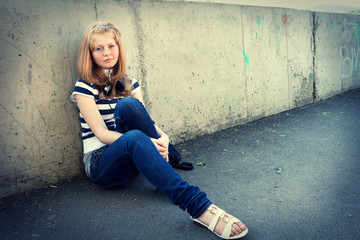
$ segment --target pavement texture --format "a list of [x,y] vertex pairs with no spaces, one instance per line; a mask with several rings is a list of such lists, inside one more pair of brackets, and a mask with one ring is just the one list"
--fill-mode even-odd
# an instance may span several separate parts
[[[185,161],[192,162],[196,167],[191,171],[177,170],[181,176],[192,184],[200,186],[214,203],[240,219],[248,226],[249,232],[245,239],[360,239],[360,88],[315,104],[275,115],[175,145]],[[142,177],[137,178],[129,187],[119,190],[106,190],[94,184],[84,175],[54,185],[6,198],[0,200],[0,239],[7,239],[179,239],[220,239],[208,230],[195,225],[186,213],[173,204]]]

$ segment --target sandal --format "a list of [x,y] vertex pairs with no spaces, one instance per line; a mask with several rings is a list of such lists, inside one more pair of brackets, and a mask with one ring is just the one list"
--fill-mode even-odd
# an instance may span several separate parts
[[[238,239],[244,237],[248,232],[248,227],[244,230],[238,235],[232,236],[231,238],[231,232],[232,224],[236,222],[240,222],[241,221],[234,217],[230,219],[229,217],[224,210],[221,209],[214,205],[213,205],[208,208],[211,214],[215,214],[216,215],[208,226],[205,224],[194,218],[190,217],[195,223],[199,225],[207,228],[214,233],[214,234],[223,239]],[[221,235],[218,234],[214,231],[219,219],[220,217],[222,221],[227,222],[227,223]]]

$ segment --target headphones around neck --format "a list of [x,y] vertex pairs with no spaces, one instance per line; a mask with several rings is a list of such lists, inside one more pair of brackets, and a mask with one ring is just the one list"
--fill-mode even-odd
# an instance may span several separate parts
[[[115,87],[116,91],[121,92],[123,91],[125,87],[122,81],[118,80],[115,85]],[[113,89],[112,85],[107,85],[104,89],[107,97],[110,96],[110,95],[112,91],[112,87]]]

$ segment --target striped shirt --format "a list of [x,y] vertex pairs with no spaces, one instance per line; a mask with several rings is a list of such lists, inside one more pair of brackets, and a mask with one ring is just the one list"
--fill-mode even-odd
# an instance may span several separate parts
[[[106,99],[99,99],[99,92],[95,85],[87,83],[85,80],[80,79],[76,82],[74,90],[70,97],[71,101],[76,102],[76,98],[75,95],[77,94],[89,97],[93,99],[96,103],[98,109],[106,125],[109,130],[115,130],[115,126],[114,111],[116,104],[120,98]],[[80,111],[79,112],[80,120],[82,132],[83,152],[88,153],[98,149],[106,145],[101,143],[95,135],[87,124],[82,115]],[[133,78],[131,78],[132,89],[131,96],[133,96],[136,92],[140,90],[139,83]]]

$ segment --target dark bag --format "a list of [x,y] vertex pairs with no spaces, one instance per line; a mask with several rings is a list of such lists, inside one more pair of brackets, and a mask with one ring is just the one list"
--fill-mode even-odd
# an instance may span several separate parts
[[169,149],[168,147],[169,153],[169,162],[173,168],[175,168],[185,170],[191,170],[193,169],[193,165],[191,163],[187,162],[181,162],[181,157],[180,153],[176,150],[172,144],[169,144]]

